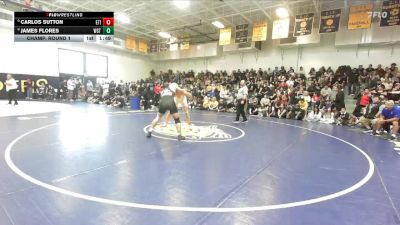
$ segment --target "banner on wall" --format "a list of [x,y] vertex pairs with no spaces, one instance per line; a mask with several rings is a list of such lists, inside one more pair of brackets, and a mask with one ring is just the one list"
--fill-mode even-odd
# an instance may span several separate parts
[[148,41],[140,39],[139,42],[139,52],[143,53],[147,53],[147,47],[148,49],[147,42]]
[[314,18],[314,13],[307,13],[309,14],[296,15],[295,20],[295,25],[294,32],[293,36],[297,37],[298,36],[310,35],[312,33]]
[[382,4],[381,18],[380,22],[380,26],[383,27],[389,26],[400,25],[400,0],[388,0],[390,1],[385,0]]
[[164,41],[165,42],[161,42],[159,47],[159,51],[162,52],[168,51],[169,49],[169,44],[168,43]]
[[188,41],[184,41],[186,42],[181,42],[180,45],[180,50],[188,50],[190,47],[190,45]]
[[288,38],[289,30],[290,19],[288,18],[286,19],[274,20],[273,22],[272,35],[272,39],[275,39]]
[[151,53],[155,53],[158,52],[158,45],[157,40],[151,40],[150,43],[150,51]]
[[231,40],[231,28],[223,28],[225,29],[220,29],[219,44],[220,45],[226,45],[230,44]]
[[324,33],[337,32],[339,29],[341,13],[341,9],[336,9],[332,10],[322,11],[321,14],[320,26],[319,33]]
[[237,25],[235,31],[235,43],[244,43],[248,42],[248,34],[249,24],[244,24],[240,25]]
[[354,6],[350,7],[349,17],[348,24],[348,28],[349,30],[362,29],[367,29],[371,27],[372,14],[373,4],[369,4],[367,5],[362,5]]
[[253,28],[252,41],[265,41],[267,38],[267,22],[265,21],[258,21],[260,22],[256,22],[253,24]]
[[133,37],[127,37],[125,41],[125,46],[128,50],[132,50],[136,51],[137,49],[136,43],[136,39]]

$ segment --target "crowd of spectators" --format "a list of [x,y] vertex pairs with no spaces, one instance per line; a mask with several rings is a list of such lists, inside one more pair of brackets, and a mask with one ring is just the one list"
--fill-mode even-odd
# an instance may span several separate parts
[[[130,96],[136,96],[140,98],[140,104],[143,110],[151,110],[158,106],[163,80],[172,80],[191,92],[193,96],[189,103],[190,108],[220,112],[234,112],[237,91],[241,80],[245,80],[249,91],[247,109],[248,114],[263,117],[271,117],[301,120],[350,126],[357,125],[367,129],[372,130],[388,100],[398,101],[400,97],[400,73],[397,66],[394,62],[388,67],[368,65],[365,69],[361,64],[357,69],[349,66],[340,66],[335,69],[322,67],[317,70],[312,67],[308,73],[301,66],[297,72],[293,68],[277,67],[265,70],[261,68],[257,69],[236,70],[229,72],[220,70],[215,72],[207,71],[201,71],[196,74],[194,71],[162,71],[158,73],[151,71],[150,76],[146,79],[130,82],[98,82],[94,84],[91,80],[84,81],[74,78],[63,80],[56,91],[50,85],[39,87],[38,92],[52,99],[65,99],[72,101],[80,99],[86,102],[123,108],[128,105]],[[347,94],[356,100],[356,104],[348,108],[355,109],[350,112],[346,110],[345,98]]]

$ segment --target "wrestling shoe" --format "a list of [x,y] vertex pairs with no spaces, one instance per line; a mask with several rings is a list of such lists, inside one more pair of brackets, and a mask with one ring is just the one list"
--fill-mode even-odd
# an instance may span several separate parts
[[148,131],[147,133],[147,137],[150,138],[152,136],[152,132]]
[[373,130],[372,133],[372,135],[377,136],[381,135],[380,134],[380,132],[378,132],[375,130]]
[[242,123],[247,123],[249,121],[247,120],[243,120]]
[[233,123],[240,123],[240,121],[236,120],[238,121],[233,121]]

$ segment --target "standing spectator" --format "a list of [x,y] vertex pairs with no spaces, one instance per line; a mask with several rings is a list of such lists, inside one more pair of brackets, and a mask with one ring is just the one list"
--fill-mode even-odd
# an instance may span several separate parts
[[68,95],[68,99],[69,101],[73,101],[75,87],[76,87],[75,81],[72,77],[68,79],[67,83]]
[[342,109],[343,108],[345,108],[345,97],[344,90],[342,86],[339,86],[338,89],[338,91],[335,98],[335,107],[338,111]]
[[155,105],[156,106],[158,106],[158,103],[161,96],[160,94],[162,90],[160,83],[157,83],[155,86],[153,92],[154,90]]
[[241,80],[240,83],[240,87],[238,91],[237,98],[236,120],[233,122],[237,123],[239,122],[240,116],[240,114],[243,118],[243,121],[241,122],[248,122],[245,112],[245,107],[247,103],[248,91],[248,89],[245,83],[245,80]]
[[18,86],[15,79],[13,78],[11,74],[7,74],[7,80],[5,81],[6,89],[6,90],[8,94],[8,98],[9,102],[8,104],[12,104],[12,100],[14,100],[14,105],[18,105],[17,99],[16,97]]
[[347,77],[348,89],[348,94],[354,96],[354,95],[357,91],[359,82],[359,74],[357,69],[352,69],[354,70],[349,69],[346,73]]
[[90,96],[92,95],[94,87],[92,81],[90,80],[88,80],[86,84],[87,95]]
[[27,79],[26,84],[26,90],[27,94],[26,99],[31,100],[32,100],[32,95],[33,83],[31,79]]
[[75,86],[73,92],[73,100],[77,100],[79,97],[78,98],[80,87],[81,87],[81,83],[76,77],[75,80]]
[[366,113],[366,109],[370,102],[370,94],[368,89],[365,89],[361,96],[359,101],[359,105],[361,108],[362,114],[365,114]]

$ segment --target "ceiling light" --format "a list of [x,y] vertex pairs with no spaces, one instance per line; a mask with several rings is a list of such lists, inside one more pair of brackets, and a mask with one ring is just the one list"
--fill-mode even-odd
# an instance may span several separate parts
[[280,18],[287,18],[289,15],[288,10],[286,8],[282,7],[278,8],[276,10],[276,15]]
[[129,24],[131,21],[129,17],[125,14],[124,14],[120,13],[122,14],[117,14],[115,19],[119,22],[123,24]]
[[167,32],[159,32],[158,35],[163,38],[171,38],[171,35]]
[[189,7],[190,3],[190,1],[188,0],[174,0],[173,3],[177,8],[181,9],[185,9]]
[[215,21],[211,23],[216,27],[221,29],[225,27],[223,23],[222,25],[222,23],[218,21]]

